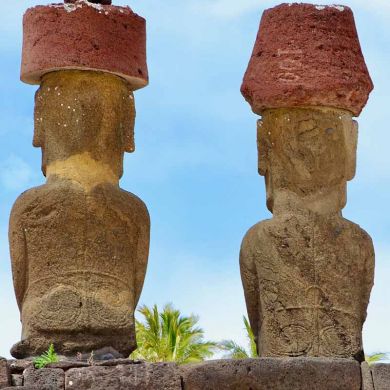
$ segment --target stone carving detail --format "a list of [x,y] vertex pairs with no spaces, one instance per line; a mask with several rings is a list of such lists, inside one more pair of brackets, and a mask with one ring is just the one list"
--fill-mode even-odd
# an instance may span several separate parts
[[[311,356],[352,357],[363,361],[362,331],[374,275],[374,252],[371,237],[357,225],[343,218],[341,211],[346,204],[346,184],[355,174],[358,127],[350,110],[329,107],[325,99],[322,105],[293,106],[294,97],[290,103],[287,96],[282,106],[291,108],[269,108],[261,111],[262,119],[258,123],[258,139],[259,173],[265,177],[268,209],[274,214],[271,219],[258,223],[250,229],[243,240],[240,256],[241,273],[250,322],[254,332],[260,356]],[[301,6],[293,4],[291,12],[299,14]],[[261,106],[262,95],[258,95],[256,107]],[[258,74],[257,84],[263,75]]]
[[[82,66],[75,65],[75,69],[65,69],[43,73],[35,99],[35,128],[33,145],[42,149],[42,170],[47,179],[46,184],[26,191],[18,198],[11,213],[9,236],[15,292],[21,313],[22,340],[13,347],[11,352],[14,357],[19,358],[40,354],[53,342],[58,353],[68,355],[111,347],[126,357],[136,348],[134,313],[143,285],[148,258],[150,222],[146,206],[139,198],[119,188],[119,180],[123,173],[123,154],[134,151],[134,132],[135,110],[133,90],[138,87],[131,84],[131,79],[118,77],[115,72],[100,72],[89,70],[76,70]],[[87,12],[99,12],[94,7]],[[37,7],[39,13],[46,7]]]

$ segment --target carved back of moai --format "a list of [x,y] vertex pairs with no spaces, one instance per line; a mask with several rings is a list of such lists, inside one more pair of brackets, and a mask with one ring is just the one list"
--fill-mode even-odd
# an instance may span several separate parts
[[352,119],[363,109],[372,85],[361,51],[351,10],[341,6],[326,7],[303,4],[284,4],[264,12],[255,46],[242,86],[242,93],[255,112],[263,117],[258,123],[259,173],[265,177],[268,208],[274,216],[251,227],[243,240],[240,256],[241,273],[250,322],[254,332],[260,356],[313,356],[352,357],[363,361],[362,330],[374,276],[374,252],[370,236],[357,225],[343,218],[341,212],[346,202],[346,183],[355,176],[357,136],[357,123]]
[[[24,40],[22,70],[22,81],[41,85],[35,97],[35,121],[34,146],[42,148],[42,170],[47,179],[46,184],[23,193],[13,207],[10,222],[10,244],[15,290],[22,321],[22,341],[13,347],[12,354],[18,358],[40,354],[52,341],[58,353],[68,355],[110,347],[126,357],[136,347],[134,323],[134,312],[142,289],[148,257],[150,221],[147,209],[143,202],[134,195],[119,188],[119,180],[123,172],[123,153],[134,151],[134,126],[135,114],[133,90],[147,84],[147,73],[145,57],[145,21],[127,8],[92,4],[81,1],[75,3],[53,6],[40,6],[27,10],[24,19]],[[90,24],[90,29],[85,33],[85,24]]]

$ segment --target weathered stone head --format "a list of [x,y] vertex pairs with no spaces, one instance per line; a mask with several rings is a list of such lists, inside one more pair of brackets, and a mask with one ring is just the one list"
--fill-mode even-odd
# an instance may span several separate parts
[[346,182],[352,179],[355,175],[357,138],[358,132],[357,122],[353,120],[350,112],[340,109],[318,107],[313,108],[270,109],[263,112],[262,120],[258,120],[258,164],[259,174],[266,177],[267,201],[267,206],[272,213],[275,196],[290,192],[299,197],[304,198],[306,202],[320,198],[332,191],[336,191],[338,195],[334,200],[337,210],[341,210],[345,205]]
[[135,109],[133,93],[128,82],[119,77],[106,73],[86,71],[69,70],[49,73],[44,76],[40,87],[36,94],[35,103],[35,119],[34,146],[42,148],[43,155],[42,170],[45,175],[53,174],[60,169],[68,159],[98,162],[104,165],[107,175],[115,176],[117,180],[123,175],[123,152],[134,152],[134,133]]
[[[258,126],[259,173],[265,176],[267,187],[267,206],[272,211],[276,195],[289,191],[311,203],[311,198],[333,192],[332,209],[341,210],[345,204],[345,183],[353,178],[356,164],[357,125],[352,118],[360,113],[373,87],[361,50],[351,9],[343,6],[317,6],[309,4],[282,4],[264,12],[251,58],[240,90],[254,111],[263,117]],[[335,192],[338,187],[339,195]]]

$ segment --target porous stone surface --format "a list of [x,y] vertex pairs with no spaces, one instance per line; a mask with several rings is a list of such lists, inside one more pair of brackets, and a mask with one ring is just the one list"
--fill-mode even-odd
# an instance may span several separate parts
[[[235,390],[336,390],[374,390],[373,384],[366,380],[371,375],[369,366],[365,363],[360,366],[354,359],[325,358],[299,358],[267,358],[232,360],[218,360],[186,365],[178,366],[173,363],[156,363],[134,362],[130,360],[112,360],[118,365],[109,367],[100,367],[93,364],[83,368],[71,368],[65,367],[58,370],[53,375],[53,369],[47,367],[39,370],[32,368],[25,370],[27,381],[36,383],[20,386],[20,378],[10,386],[3,389],[23,389],[28,390],[59,389],[95,390],[106,389],[115,390],[119,389],[156,390]],[[387,366],[379,367],[381,382],[375,389],[388,389],[387,379],[390,372]],[[65,375],[65,383],[60,379]]]
[[373,380],[374,388],[376,390],[386,390],[390,389],[390,364],[378,363],[371,365],[371,371]]
[[17,358],[36,356],[47,350],[48,344],[52,342],[58,355],[74,356],[78,353],[96,351],[102,348],[111,348],[126,357],[135,349],[134,312],[142,289],[148,257],[150,221],[146,206],[139,198],[119,187],[119,179],[122,175],[124,151],[134,151],[134,101],[130,86],[124,79],[107,73],[83,71],[62,71],[45,74],[36,97],[34,145],[42,148],[42,168],[47,178],[46,184],[26,191],[18,198],[11,213],[9,236],[15,292],[21,313],[22,329],[22,341],[13,347],[11,353]]
[[351,357],[363,362],[362,330],[374,277],[374,250],[370,236],[357,225],[343,218],[341,212],[346,202],[346,183],[354,177],[356,161],[357,125],[352,119],[352,113],[343,110],[319,107],[265,110],[258,127],[259,173],[265,176],[268,209],[274,214],[271,219],[258,223],[250,229],[243,240],[240,256],[241,274],[249,318],[256,340],[260,356],[310,356]]
[[112,390],[182,390],[181,383],[181,379],[178,368],[175,364],[167,363],[157,363],[153,364],[147,363],[142,364],[128,365],[121,365],[114,367],[92,367],[88,368],[72,369],[66,372],[65,390],[77,389]]
[[[111,5],[112,1],[110,0],[89,0],[90,4],[91,3],[106,5]],[[77,2],[79,0],[64,0],[64,3],[71,3],[73,4]]]
[[12,386],[23,386],[24,380],[23,375],[21,374],[12,374],[11,377],[11,382]]
[[355,361],[346,359],[302,358],[286,359],[268,358],[261,359],[227,360],[213,361],[181,367],[184,386],[183,390],[267,390],[301,390],[305,389],[326,390],[360,390],[361,382],[359,364]]
[[56,4],[31,8],[26,11],[23,21],[23,46],[21,76],[22,81],[32,84],[39,84],[43,75],[56,70],[69,69],[97,70],[116,74],[128,80],[133,90],[143,87],[148,84],[148,73],[146,61],[146,37],[145,20],[133,12],[130,8],[98,4],[94,4],[84,0],[79,0],[72,4]]
[[86,362],[78,361],[73,361],[67,360],[69,361],[61,361],[53,363],[50,363],[45,366],[48,368],[58,368],[66,371],[67,370],[71,368],[75,368],[88,367],[90,364]]
[[26,359],[10,360],[8,362],[9,368],[11,373],[14,374],[22,374],[25,369],[33,365],[33,362],[31,358],[30,359]]
[[129,365],[142,364],[142,361],[136,360],[132,360],[124,358],[120,359],[113,359],[104,361],[96,362],[95,365],[98,366],[108,366],[125,365]]
[[24,378],[24,386],[28,387],[29,386],[38,388],[41,390],[63,390],[65,385],[65,372],[61,369],[48,368],[42,369],[36,369],[31,367],[26,369],[23,374]]
[[363,362],[361,365],[362,385],[362,390],[374,390],[373,380],[370,367],[369,366],[366,362]]
[[10,374],[8,363],[6,359],[2,358],[0,358],[0,389],[6,387],[11,384],[10,379],[11,379]]
[[373,87],[361,50],[351,9],[343,6],[317,6],[310,4],[298,4],[283,4],[267,10],[263,14],[253,52],[241,88],[242,93],[251,106],[253,111],[259,114],[267,108],[306,106],[327,106],[345,109],[357,115],[361,112]]

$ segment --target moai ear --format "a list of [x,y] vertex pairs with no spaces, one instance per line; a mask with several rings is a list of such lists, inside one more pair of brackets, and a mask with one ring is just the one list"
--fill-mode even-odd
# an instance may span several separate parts
[[358,136],[358,124],[355,120],[351,120],[349,117],[348,120],[345,120],[343,125],[346,151],[346,180],[349,181],[353,179],[355,175],[356,169],[356,155]]
[[128,99],[125,99],[125,106],[123,110],[124,120],[121,122],[124,124],[124,128],[122,129],[123,133],[123,144],[125,152],[131,153],[135,151],[135,139],[134,135],[135,119],[136,114],[135,107],[133,92],[129,90]]
[[39,88],[35,94],[34,122],[34,126],[33,145],[35,147],[41,147],[43,146],[44,134],[43,125],[42,104],[42,100],[40,97],[40,90]]
[[257,137],[258,159],[258,171],[260,175],[265,176],[268,169],[269,155],[268,151],[269,149],[268,145],[269,143],[263,121],[258,119],[257,124]]

